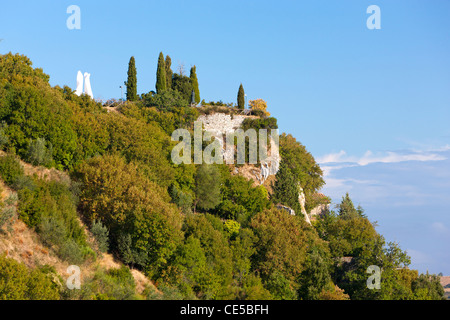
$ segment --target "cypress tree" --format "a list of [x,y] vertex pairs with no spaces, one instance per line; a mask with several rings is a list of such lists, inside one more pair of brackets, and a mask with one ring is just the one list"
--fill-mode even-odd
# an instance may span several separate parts
[[196,72],[196,67],[195,65],[191,68],[190,73],[190,77],[192,86],[195,93],[195,102],[198,104],[200,101],[200,97],[199,86],[197,77]]
[[172,86],[173,71],[171,69],[171,59],[169,55],[167,55],[166,58],[165,62],[166,76],[166,80],[167,86],[166,84],[166,89],[170,89]]
[[126,97],[128,101],[136,101],[137,99],[137,73],[135,63],[135,59],[133,55],[130,59],[128,69],[128,78],[126,82],[124,82],[124,83],[126,87]]
[[167,89],[166,72],[164,56],[162,52],[160,52],[158,60],[157,73],[156,87],[156,91],[158,94],[166,90]]
[[242,84],[241,82],[239,89],[237,98],[238,104],[238,108],[240,109],[244,109],[245,107],[245,94],[244,89]]

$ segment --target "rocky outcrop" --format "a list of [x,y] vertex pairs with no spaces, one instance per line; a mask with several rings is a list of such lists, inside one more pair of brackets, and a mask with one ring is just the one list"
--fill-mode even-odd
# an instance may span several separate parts
[[305,208],[306,202],[305,194],[304,193],[303,189],[300,184],[301,183],[298,183],[299,193],[299,202],[301,207],[301,211],[305,218],[305,221],[309,224],[311,225],[311,222],[308,214]]
[[[209,132],[219,143],[222,149],[222,154],[225,160],[234,158],[234,149],[227,150],[226,145],[226,135],[235,133],[237,130],[242,128],[242,123],[249,116],[237,115],[232,116],[224,113],[215,113],[208,115],[202,115],[198,117],[197,121],[201,121],[203,124],[204,131]],[[275,141],[271,136],[270,145],[270,151],[265,159],[259,162],[261,163],[260,168],[255,168],[257,172],[254,177],[254,180],[262,184],[266,181],[269,176],[274,175],[278,172],[280,160],[278,141]]]
[[[224,113],[215,113],[208,115],[202,115],[196,120],[202,122],[204,130],[210,133],[220,143],[223,153],[224,159],[231,159],[235,155],[229,153],[226,149],[226,134],[232,134],[242,127],[242,123],[249,116],[239,115],[232,116]],[[270,176],[274,176],[278,172],[281,159],[279,152],[278,141],[274,141],[273,137],[271,137],[270,145],[270,151],[266,159],[260,162],[260,167],[250,166],[245,170],[247,174],[251,176],[250,178],[262,185]],[[301,207],[301,211],[307,223],[311,225],[310,217],[305,208],[306,201],[304,191],[299,183],[299,202]],[[278,203],[277,208],[287,211],[290,215],[295,215],[295,211],[293,209]],[[239,169],[235,168],[233,174],[243,174],[243,168]],[[318,208],[314,213],[318,212]]]
[[311,210],[310,215],[312,217],[321,216],[329,212],[330,208],[330,204],[321,204]]
[[288,213],[291,215],[295,216],[296,215],[294,210],[291,208],[287,206],[285,206],[281,204],[278,204],[276,205],[277,209],[286,211]]

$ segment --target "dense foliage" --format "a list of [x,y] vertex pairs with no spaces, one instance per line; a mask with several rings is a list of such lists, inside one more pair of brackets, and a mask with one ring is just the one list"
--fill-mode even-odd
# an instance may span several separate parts
[[[36,230],[41,242],[68,263],[81,263],[94,260],[104,252],[112,253],[125,265],[121,269],[93,271],[79,292],[61,292],[49,277],[50,272],[43,269],[29,269],[9,259],[0,257],[0,298],[9,299],[135,299],[135,284],[128,265],[145,273],[157,285],[158,291],[148,290],[143,297],[164,299],[442,299],[443,293],[435,275],[419,275],[416,271],[407,269],[411,259],[394,243],[387,243],[377,232],[360,207],[356,208],[347,193],[337,211],[318,217],[313,226],[306,223],[300,212],[298,198],[300,184],[306,195],[307,212],[315,205],[314,195],[324,184],[322,171],[306,148],[290,135],[280,135],[280,150],[282,161],[270,197],[267,188],[233,173],[233,167],[225,165],[175,165],[170,160],[170,152],[174,144],[170,136],[175,129],[184,128],[191,130],[200,110],[188,106],[196,76],[191,78],[170,71],[171,60],[160,53],[158,65],[156,92],[149,92],[122,104],[118,112],[106,112],[102,106],[85,95],[77,97],[70,88],[50,87],[48,76],[39,69],[33,69],[27,57],[9,54],[0,56],[0,146],[7,153],[0,156],[0,177],[17,195],[17,215],[27,226]],[[24,169],[20,159],[36,165],[68,171],[70,177],[55,179],[31,174]],[[375,264],[382,269],[381,290],[369,290],[366,285],[367,267]],[[244,121],[244,128],[277,129],[276,118],[264,117]],[[277,202],[294,208],[298,215],[292,216],[274,207]],[[0,222],[9,220],[16,212],[1,210]],[[80,217],[93,236],[95,245],[90,244]],[[134,77],[129,77],[127,84],[131,85]],[[260,112],[267,112],[263,105]]]
[[12,259],[0,255],[0,300],[56,300],[60,298],[60,289],[57,283],[53,282],[52,271],[45,267],[38,269],[30,270],[24,265]]

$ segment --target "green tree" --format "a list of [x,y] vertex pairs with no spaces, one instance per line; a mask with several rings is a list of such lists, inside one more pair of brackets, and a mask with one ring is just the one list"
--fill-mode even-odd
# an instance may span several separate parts
[[201,101],[200,96],[198,80],[196,72],[196,67],[195,65],[191,68],[190,72],[190,76],[191,82],[195,96],[195,101],[197,104]]
[[331,260],[327,245],[323,245],[321,246],[316,244],[310,247],[308,254],[305,269],[301,274],[300,281],[301,286],[299,292],[299,296],[307,300],[317,300],[322,292],[323,290],[332,289],[329,285],[331,281],[330,270],[331,272]]
[[[211,215],[207,214],[205,215],[189,216],[186,220],[184,231],[187,239],[191,237],[198,239],[204,255],[204,270],[201,281],[197,284],[201,287],[201,297],[207,299],[228,299],[232,298],[230,290],[232,279],[233,264],[232,259],[232,253],[228,243],[228,236],[226,232],[223,228],[223,224],[220,219]],[[196,263],[195,259],[193,262]]]
[[190,103],[193,88],[191,78],[177,73],[174,73],[172,83],[172,89],[178,91],[186,102]]
[[364,211],[359,205],[356,209],[350,197],[348,191],[344,197],[343,197],[341,202],[338,207],[339,211],[338,210],[340,218],[345,219],[351,219],[357,217],[365,217],[364,212]]
[[440,277],[434,274],[429,275],[428,270],[426,274],[421,274],[412,284],[412,288],[418,297],[420,293],[426,297],[422,299],[439,300],[446,300],[445,293],[444,289],[440,282]]
[[205,210],[214,209],[220,202],[220,193],[221,175],[219,171],[216,166],[207,164],[201,164],[196,173],[196,180],[195,191],[196,197],[195,204],[195,208],[199,208]]
[[103,253],[108,251],[109,243],[108,245],[109,239],[109,232],[107,228],[99,221],[94,220],[92,224],[90,229],[97,243],[98,250]]
[[238,107],[240,109],[245,109],[245,94],[244,89],[242,83],[241,83],[239,88],[237,97]]
[[128,67],[128,78],[126,82],[124,82],[124,83],[126,87],[126,97],[128,101],[136,101],[137,99],[137,74],[134,55],[130,59]]
[[171,59],[169,55],[166,55],[165,63],[166,75],[166,81],[167,85],[166,88],[168,89],[172,88],[172,84],[173,72],[171,68]]
[[253,187],[253,181],[240,176],[234,176],[226,172],[221,188],[222,201],[216,209],[214,213],[225,219],[235,219],[241,223],[245,224],[257,213],[262,211],[269,206],[268,193],[264,186]]
[[255,244],[256,252],[253,256],[253,269],[259,271],[267,289],[278,299],[295,299],[299,288],[297,280],[305,269],[305,263],[307,255],[308,243],[308,227],[304,220],[287,214],[283,211],[275,209],[270,209],[257,214],[252,220],[250,224],[258,240]]
[[279,170],[275,176],[276,180],[273,186],[273,191],[271,195],[271,199],[275,204],[280,203],[287,206],[291,208],[295,211],[296,215],[301,215],[301,207],[299,201],[299,189],[298,184],[290,169],[285,161],[281,161]]
[[306,210],[309,211],[314,207],[314,201],[312,201],[313,196],[324,184],[323,173],[320,167],[316,162],[314,158],[301,143],[296,140],[292,135],[283,133],[279,138],[280,150],[280,155],[283,160],[291,171],[295,178],[300,184],[304,191],[306,198]]
[[[28,148],[29,141],[41,137],[53,145],[53,156],[57,169],[70,168],[74,165],[74,157],[77,151],[77,136],[71,121],[73,113],[69,104],[65,99],[62,89],[52,88],[48,82],[49,78],[39,69],[33,69],[28,58],[22,56],[9,54],[0,57],[0,96],[5,98],[0,100],[0,121],[5,121],[7,125],[3,132],[8,136],[9,142],[4,146],[8,149],[25,158]],[[77,102],[83,101],[83,98],[72,95]],[[92,100],[86,96],[85,100]]]
[[166,71],[164,56],[162,52],[160,52],[158,60],[157,70],[156,91],[158,93],[160,93],[166,90],[167,90],[167,86]]

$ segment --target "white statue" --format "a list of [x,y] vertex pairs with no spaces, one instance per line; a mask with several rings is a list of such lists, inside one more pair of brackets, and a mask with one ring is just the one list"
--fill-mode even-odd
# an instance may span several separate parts
[[77,85],[75,93],[78,97],[79,96],[82,94],[83,90],[83,76],[81,72],[82,71],[78,71],[77,76]]
[[[91,87],[90,80],[90,74],[86,72],[84,74],[84,93],[88,95],[93,99],[94,98]],[[80,96],[83,92],[83,75],[80,70],[79,72],[78,70],[77,77],[77,87],[75,93],[76,95]]]
[[92,99],[94,98],[93,95],[90,82],[90,76],[92,75],[86,72],[84,74],[84,90],[85,94],[89,95]]

